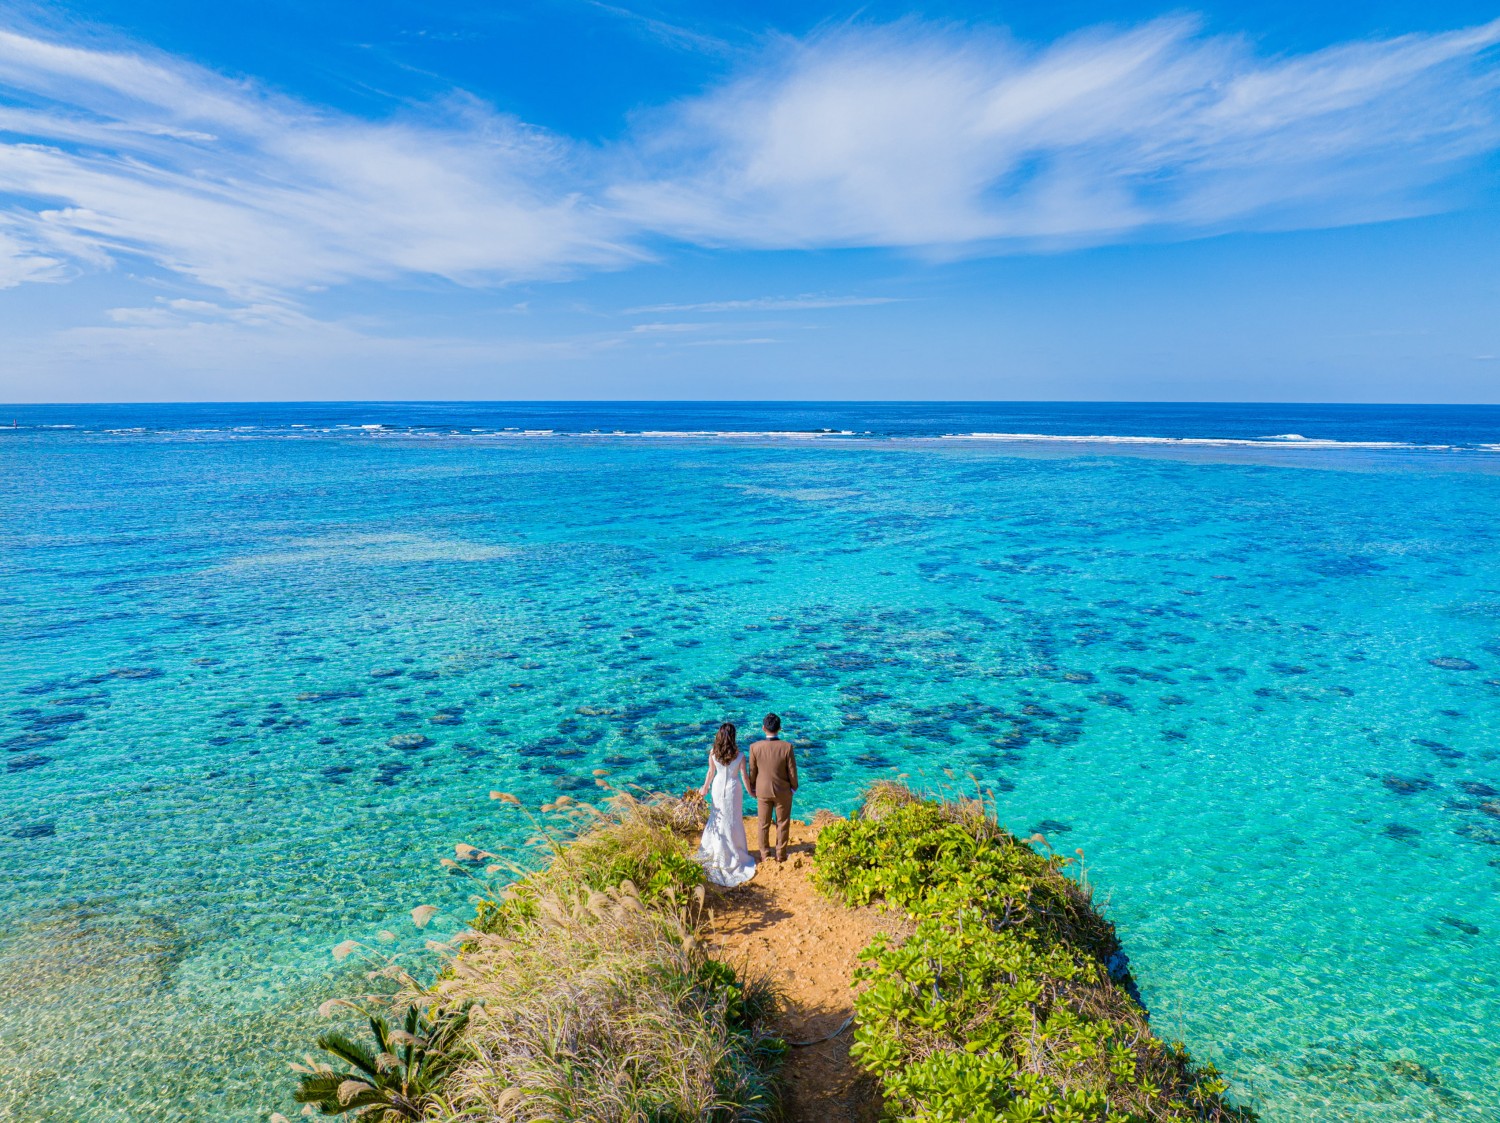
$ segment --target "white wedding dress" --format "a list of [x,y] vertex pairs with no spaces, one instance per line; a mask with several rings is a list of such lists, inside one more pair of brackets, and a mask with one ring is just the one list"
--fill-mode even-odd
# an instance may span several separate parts
[[713,771],[710,789],[711,806],[708,819],[695,860],[703,866],[709,879],[717,885],[731,887],[746,883],[755,876],[756,865],[749,853],[743,818],[742,756],[738,754],[727,764],[721,764],[709,754]]

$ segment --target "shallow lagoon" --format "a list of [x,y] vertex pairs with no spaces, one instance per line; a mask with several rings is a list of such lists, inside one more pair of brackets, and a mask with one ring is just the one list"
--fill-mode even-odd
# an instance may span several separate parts
[[1006,823],[1085,850],[1160,1030],[1220,1064],[1273,1120],[1492,1120],[1500,1107],[1500,530],[1500,477],[1484,454],[1001,446],[984,443],[329,437],[303,440],[24,432],[1,443],[7,657],[0,664],[0,862],[0,1097],[17,1120],[252,1119],[285,1105],[285,1065],[316,1032],[318,1002],[359,984],[328,948],[388,927],[419,944],[404,913],[425,900],[465,914],[465,884],[436,865],[454,842],[505,843],[507,827],[486,793],[502,787],[534,802],[591,785],[591,770],[672,789],[697,781],[710,727],[777,708],[803,746],[803,810],[847,807],[871,776],[973,771],[997,791]]

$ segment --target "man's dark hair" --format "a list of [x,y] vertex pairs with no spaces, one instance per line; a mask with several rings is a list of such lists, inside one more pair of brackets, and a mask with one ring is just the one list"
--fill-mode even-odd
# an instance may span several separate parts
[[774,736],[780,732],[781,726],[781,720],[777,714],[773,713],[768,713],[763,720],[763,727],[765,731]]

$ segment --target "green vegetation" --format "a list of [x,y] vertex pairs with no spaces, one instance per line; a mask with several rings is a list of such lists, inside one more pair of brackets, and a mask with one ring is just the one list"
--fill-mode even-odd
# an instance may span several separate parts
[[[604,812],[565,795],[542,809],[547,818],[530,817],[533,830],[533,860],[527,863],[499,863],[486,872],[518,878],[507,887],[487,886],[477,901],[476,929],[490,933],[505,933],[514,921],[529,921],[537,918],[537,903],[542,897],[612,890],[629,881],[646,902],[659,905],[672,896],[682,899],[704,884],[703,868],[690,859],[707,815],[702,799],[675,799],[658,795],[641,800],[622,790],[611,797]],[[507,793],[492,793],[492,797],[527,814]],[[460,847],[460,855],[494,857],[481,851]]]
[[468,1005],[430,1016],[414,1005],[407,1008],[404,1027],[393,1031],[385,1018],[374,1014],[369,1020],[374,1049],[337,1031],[319,1036],[317,1046],[350,1067],[343,1069],[308,1058],[308,1064],[292,1066],[303,1074],[295,1101],[316,1106],[326,1115],[353,1111],[375,1120],[417,1120],[457,1061],[456,1044],[468,1022],[470,1011]]
[[1001,829],[980,800],[924,801],[899,784],[881,783],[869,790],[860,816],[826,826],[818,842],[815,878],[851,906],[882,900],[907,912],[917,925],[914,935],[898,945],[880,939],[866,950],[858,976],[870,984],[856,999],[855,1060],[880,1081],[889,1114],[921,1123],[1133,1123],[1200,1120],[1249,1123],[1254,1113],[1227,1103],[1227,1085],[1211,1066],[1194,1067],[1182,1046],[1165,1044],[1151,1033],[1143,1010],[1110,976],[1106,963],[1120,949],[1112,926],[1094,909],[1088,887],[1062,873],[1074,860],[1038,852]]
[[[442,954],[441,973],[425,986],[389,958],[370,971],[386,993],[349,1003],[369,1017],[373,1044],[330,1032],[317,1042],[331,1061],[306,1058],[296,1096],[306,1113],[350,1114],[367,1123],[497,1123],[588,1120],[603,1123],[769,1123],[779,1117],[777,1074],[787,1046],[771,1029],[778,998],[766,981],[744,977],[704,953],[698,937],[712,916],[701,869],[690,859],[705,813],[700,800],[613,794],[602,809],[563,796],[534,817],[506,793],[491,793],[507,812],[527,816],[534,832],[529,860],[513,863],[463,844],[445,864],[481,885],[473,926],[428,947]],[[847,821],[823,812],[813,877],[849,906],[881,901],[910,915],[916,929],[901,943],[881,937],[864,952],[852,1058],[879,1081],[889,1118],[922,1123],[1253,1123],[1253,1112],[1229,1104],[1225,1080],[1150,1033],[1145,1013],[1108,971],[1119,947],[1114,930],[1093,905],[1087,881],[1066,875],[1075,860],[1035,849],[1005,832],[981,800],[924,800],[899,783],[869,788],[860,814]],[[422,905],[412,917],[423,928],[438,910]],[[351,940],[334,951],[342,957],[359,947]]]
[[[318,1043],[340,1063],[297,1066],[303,1074],[298,1099],[329,1115],[350,1113],[367,1123],[419,1119],[445,1123],[592,1120],[626,1123],[759,1123],[777,1118],[776,1074],[786,1045],[769,1030],[777,996],[765,980],[746,979],[704,953],[697,935],[708,918],[702,870],[690,858],[702,820],[702,802],[655,797],[641,800],[617,791],[602,809],[564,797],[533,821],[536,859],[518,866],[496,861],[484,873],[517,877],[504,891],[486,885],[473,927],[436,948],[447,956],[438,980],[426,987],[389,962],[371,974],[401,984],[389,1003],[406,1014],[406,1031],[390,1031],[382,1017],[372,1019],[375,1049],[329,1033]],[[496,856],[462,844],[450,867],[460,869]],[[412,915],[423,926],[435,911],[425,905]],[[511,796],[494,792],[494,798],[527,814]]]

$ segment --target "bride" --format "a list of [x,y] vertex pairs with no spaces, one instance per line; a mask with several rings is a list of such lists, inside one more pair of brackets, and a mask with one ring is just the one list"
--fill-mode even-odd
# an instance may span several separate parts
[[746,786],[743,755],[738,751],[735,725],[726,722],[720,726],[709,754],[708,769],[701,791],[706,798],[711,794],[712,805],[695,860],[704,866],[709,879],[718,885],[730,887],[745,883],[755,876],[756,865],[749,853],[743,818],[743,794]]

